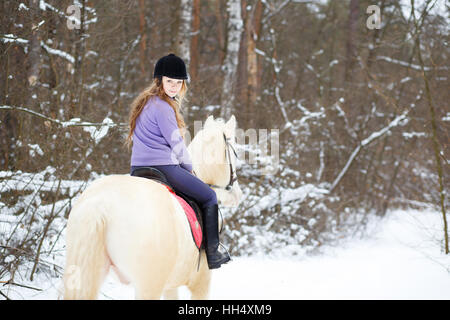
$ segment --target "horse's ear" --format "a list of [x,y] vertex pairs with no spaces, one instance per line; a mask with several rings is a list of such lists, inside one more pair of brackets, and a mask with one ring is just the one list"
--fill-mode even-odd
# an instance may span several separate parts
[[225,126],[226,126],[226,131],[232,133],[235,131],[236,127],[236,119],[234,115],[232,115],[230,119],[228,121]]
[[208,117],[205,122],[204,127],[206,127],[210,125],[214,122],[214,118],[213,115],[212,115],[208,116]]

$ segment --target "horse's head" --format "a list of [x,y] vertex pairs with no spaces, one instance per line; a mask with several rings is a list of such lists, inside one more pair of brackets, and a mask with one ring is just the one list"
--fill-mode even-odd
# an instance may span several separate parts
[[236,162],[237,155],[235,151],[235,142],[236,120],[233,114],[226,124],[222,119],[215,119],[210,115],[205,122],[203,129],[198,132],[192,140],[188,147],[188,150],[191,156],[193,164],[193,169],[198,178],[209,185],[214,189],[221,204],[225,206],[237,206],[242,196],[242,192],[237,181]]

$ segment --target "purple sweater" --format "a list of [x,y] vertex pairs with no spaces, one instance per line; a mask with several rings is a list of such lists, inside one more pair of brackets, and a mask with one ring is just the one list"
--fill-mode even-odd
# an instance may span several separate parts
[[131,158],[131,166],[142,166],[163,165],[178,164],[188,171],[192,171],[192,161],[178,127],[174,110],[167,102],[156,96],[149,100],[136,120],[136,126],[133,135],[133,142]]

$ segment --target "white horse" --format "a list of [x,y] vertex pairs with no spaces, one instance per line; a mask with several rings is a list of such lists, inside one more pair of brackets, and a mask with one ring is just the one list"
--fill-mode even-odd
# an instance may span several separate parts
[[[160,299],[163,294],[166,299],[178,299],[177,288],[186,285],[191,293],[191,299],[208,299],[211,275],[203,249],[198,271],[198,250],[193,240],[187,218],[181,206],[173,195],[160,183],[144,178],[125,175],[110,175],[94,181],[80,196],[69,215],[66,234],[66,264],[63,278],[64,288],[64,299],[96,299],[100,288],[111,267],[122,283],[134,285],[136,299]],[[236,167],[236,158],[226,149],[235,144],[236,121],[234,115],[227,122],[215,120],[212,116],[208,117],[202,130],[198,132],[188,147],[192,160],[195,174],[204,182],[213,185],[220,203],[225,206],[235,206],[239,204],[242,192],[236,180],[229,189],[222,188],[229,183],[230,176]]]

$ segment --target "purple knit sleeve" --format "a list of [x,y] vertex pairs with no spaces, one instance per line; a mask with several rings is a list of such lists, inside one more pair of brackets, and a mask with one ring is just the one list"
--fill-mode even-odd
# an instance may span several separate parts
[[156,120],[159,128],[164,138],[170,146],[173,159],[178,161],[182,167],[189,171],[193,170],[192,169],[192,161],[184,141],[181,135],[177,124],[174,110],[167,103],[163,102],[157,104],[156,110]]

